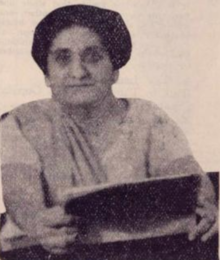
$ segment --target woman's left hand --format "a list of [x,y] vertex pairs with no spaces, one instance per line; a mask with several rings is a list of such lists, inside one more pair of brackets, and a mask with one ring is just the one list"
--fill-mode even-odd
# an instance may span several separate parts
[[199,223],[194,225],[194,227],[190,230],[189,235],[189,240],[191,241],[195,239],[196,237],[200,236],[202,241],[205,242],[218,232],[218,209],[216,205],[215,204],[208,201],[205,201],[196,207],[196,214],[200,219]]

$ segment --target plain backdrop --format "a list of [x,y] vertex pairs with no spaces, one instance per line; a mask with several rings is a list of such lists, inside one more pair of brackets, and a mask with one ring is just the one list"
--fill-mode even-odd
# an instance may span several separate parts
[[177,123],[184,131],[188,139],[195,157],[205,171],[220,171],[220,165],[220,0],[108,0],[89,0],[85,1],[45,0],[0,0],[0,77],[1,91],[0,114],[7,112],[21,104],[34,100],[50,97],[50,91],[45,85],[43,74],[32,59],[30,54],[34,29],[37,24],[44,16],[57,7],[73,4],[89,4],[111,9],[121,13],[131,33],[133,44],[133,50],[131,60],[120,72],[120,79],[114,87],[115,94],[119,97],[131,97],[152,100],[165,110]]

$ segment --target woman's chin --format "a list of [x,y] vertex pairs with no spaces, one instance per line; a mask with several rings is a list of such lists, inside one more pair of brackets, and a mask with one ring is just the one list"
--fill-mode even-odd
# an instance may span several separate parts
[[88,97],[78,96],[80,97],[75,96],[71,97],[72,96],[69,96],[65,98],[56,98],[55,100],[59,102],[60,104],[74,107],[81,106],[93,106],[98,102],[98,98],[92,97]]

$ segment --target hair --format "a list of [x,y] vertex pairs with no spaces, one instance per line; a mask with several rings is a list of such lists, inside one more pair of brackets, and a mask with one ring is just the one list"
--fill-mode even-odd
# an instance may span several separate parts
[[49,50],[54,39],[62,30],[75,25],[86,27],[90,29],[99,35],[104,46],[108,53],[113,66],[114,70],[118,70],[126,64],[130,58],[132,48],[132,44],[130,34],[120,14],[114,11],[109,10],[87,5],[70,5],[72,6],[67,6],[56,9],[43,18],[37,26],[35,30],[32,48],[32,56],[33,58],[45,75],[47,75],[47,59]]

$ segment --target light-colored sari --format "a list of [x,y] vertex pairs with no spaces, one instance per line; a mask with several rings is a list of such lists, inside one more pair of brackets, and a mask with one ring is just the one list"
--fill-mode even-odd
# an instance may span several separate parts
[[[34,217],[36,211],[59,204],[59,196],[67,189],[77,187],[95,185],[106,183],[137,181],[166,175],[203,173],[201,169],[193,157],[184,135],[172,120],[160,109],[148,101],[136,100],[127,100],[128,106],[126,117],[116,124],[112,124],[110,128],[103,126],[102,135],[92,136],[76,124],[70,116],[64,113],[58,104],[52,100],[43,100],[24,105],[11,112],[2,122],[2,168],[4,197],[7,213],[7,222],[1,232],[1,242],[3,250],[9,250],[15,247],[23,246],[37,242],[31,239],[24,227],[20,227],[16,219],[16,214],[21,217],[24,211],[18,202],[27,200],[33,207],[33,212],[29,212],[29,218]],[[90,230],[86,240],[94,243],[111,242],[120,240],[137,239],[148,237],[186,232],[189,226],[194,221],[194,217],[181,220],[165,220],[163,226],[152,224],[142,232],[132,234],[115,230],[99,230],[95,227]],[[205,179],[204,184],[207,199],[213,197],[213,193],[209,180]]]

